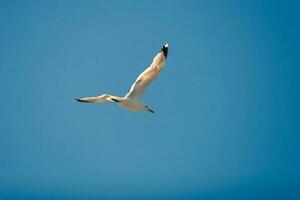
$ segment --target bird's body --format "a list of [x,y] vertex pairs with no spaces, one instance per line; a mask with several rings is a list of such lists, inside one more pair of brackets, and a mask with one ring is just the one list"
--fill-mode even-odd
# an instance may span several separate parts
[[116,103],[120,106],[124,108],[133,112],[148,112],[146,111],[154,112],[150,109],[140,101],[138,100],[125,97],[121,98],[121,101],[117,102]]
[[116,103],[120,106],[133,112],[154,112],[140,100],[145,90],[153,80],[155,80],[164,66],[168,53],[168,44],[165,42],[161,50],[154,58],[152,63],[145,71],[140,74],[134,83],[131,87],[130,91],[123,97],[119,97],[106,94],[94,97],[90,97],[75,99],[74,100],[79,102],[96,103],[101,103],[110,101]]

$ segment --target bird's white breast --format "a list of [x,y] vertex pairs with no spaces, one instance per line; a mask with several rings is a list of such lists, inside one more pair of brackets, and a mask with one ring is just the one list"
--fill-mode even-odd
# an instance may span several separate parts
[[134,99],[126,98],[124,98],[123,101],[116,103],[120,106],[133,112],[138,112],[147,111],[147,110],[142,102],[138,101]]

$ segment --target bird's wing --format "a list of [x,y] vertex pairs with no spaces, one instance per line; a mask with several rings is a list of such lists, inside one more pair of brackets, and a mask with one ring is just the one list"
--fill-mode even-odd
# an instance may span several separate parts
[[140,100],[145,90],[154,79],[158,76],[160,72],[163,68],[168,54],[168,44],[166,43],[165,42],[161,50],[154,58],[152,63],[145,71],[140,74],[134,83],[131,87],[130,91],[127,93],[125,97]]
[[93,97],[87,97],[83,98],[73,99],[75,101],[89,103],[103,103],[108,101],[112,101],[112,98],[117,98],[119,97],[115,97],[107,94],[104,94],[99,96]]

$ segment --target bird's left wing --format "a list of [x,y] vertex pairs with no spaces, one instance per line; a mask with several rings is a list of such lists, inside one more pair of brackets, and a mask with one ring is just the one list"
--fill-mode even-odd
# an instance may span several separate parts
[[168,54],[168,44],[166,43],[165,42],[161,50],[154,58],[152,63],[145,71],[140,74],[134,83],[131,87],[130,91],[127,93],[125,97],[140,100],[145,90],[154,79],[158,76],[160,72],[163,68]]

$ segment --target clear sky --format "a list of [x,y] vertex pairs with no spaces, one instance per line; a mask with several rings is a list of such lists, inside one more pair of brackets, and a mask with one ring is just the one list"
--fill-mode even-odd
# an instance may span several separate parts
[[[62,1],[0,0],[0,7],[0,160],[0,199],[17,199],[170,199],[295,199],[300,197],[300,158],[299,154],[300,132],[299,112],[300,92],[300,24],[299,3],[295,1],[172,1]],[[169,42],[169,58],[160,76],[145,93],[143,101],[153,109],[155,113],[131,113],[111,103],[103,104],[82,104],[70,101],[75,97],[93,96],[108,93],[119,96],[126,94],[137,75],[149,65],[165,40]]]

